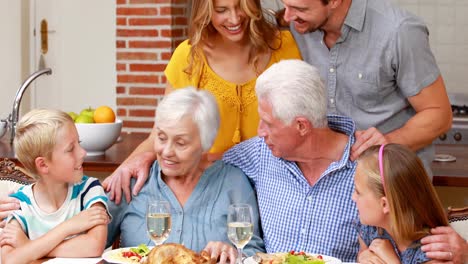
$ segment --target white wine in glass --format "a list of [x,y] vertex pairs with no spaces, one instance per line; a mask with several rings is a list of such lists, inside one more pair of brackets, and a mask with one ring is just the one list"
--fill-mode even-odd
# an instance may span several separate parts
[[252,207],[248,204],[233,204],[229,206],[228,215],[228,230],[227,232],[229,240],[237,247],[238,251],[238,256],[237,263],[242,263],[242,250],[246,244],[250,241],[253,235],[253,216]]
[[166,241],[169,236],[171,229],[171,208],[169,202],[165,201],[156,201],[148,203],[146,218],[147,226],[147,230],[150,237],[156,246],[160,245]]

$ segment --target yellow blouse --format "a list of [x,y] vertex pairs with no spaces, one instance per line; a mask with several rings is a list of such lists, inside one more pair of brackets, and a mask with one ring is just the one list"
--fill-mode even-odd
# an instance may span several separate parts
[[[165,70],[165,74],[168,81],[174,89],[185,88],[183,87],[191,86],[207,90],[213,94],[218,104],[221,119],[219,131],[214,143],[210,151],[212,153],[223,153],[233,145],[257,135],[257,130],[259,119],[257,110],[258,104],[255,92],[255,78],[243,84],[232,83],[223,79],[214,72],[204,60],[201,64],[202,69],[199,71],[193,70],[193,72],[199,72],[201,76],[190,76],[184,72],[188,65],[190,49],[191,47],[186,40],[179,45],[174,52],[168,65]],[[281,31],[282,46],[277,50],[273,51],[267,67],[284,59],[301,59],[301,55],[293,38],[289,31]]]

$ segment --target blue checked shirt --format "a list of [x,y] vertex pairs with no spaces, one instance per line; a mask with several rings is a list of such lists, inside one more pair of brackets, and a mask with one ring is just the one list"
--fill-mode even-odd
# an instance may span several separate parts
[[257,192],[260,215],[265,245],[267,252],[286,252],[291,250],[318,253],[335,257],[347,262],[355,262],[359,248],[358,237],[352,221],[358,217],[355,205],[351,198],[354,187],[354,174],[357,164],[349,159],[350,150],[354,140],[355,124],[350,118],[334,115],[328,115],[328,124],[331,129],[341,132],[349,136],[349,140],[345,148],[342,158],[336,162],[332,162],[314,185],[310,186],[296,163],[273,156],[270,150],[262,138],[256,137],[238,144],[225,153],[223,160],[241,168],[254,184]]

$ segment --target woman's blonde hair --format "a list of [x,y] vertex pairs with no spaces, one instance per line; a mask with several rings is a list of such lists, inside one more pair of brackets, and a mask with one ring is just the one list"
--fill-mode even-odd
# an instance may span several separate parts
[[16,133],[14,141],[14,146],[15,152],[19,160],[30,175],[36,179],[39,178],[36,167],[35,160],[38,157],[44,157],[51,160],[53,150],[56,144],[58,131],[67,123],[73,124],[72,118],[66,113],[58,110],[48,109],[34,109],[24,115],[18,123],[16,129]]
[[389,144],[384,146],[382,154],[383,164],[384,184],[383,186],[379,166],[379,152],[380,146],[373,146],[368,149],[360,156],[358,160],[368,178],[368,187],[379,197],[386,196],[390,210],[390,231],[396,240],[416,240],[428,234],[428,228],[433,228],[439,226],[448,226],[448,221],[444,209],[420,159],[413,151],[406,147],[398,144]]
[[[275,50],[281,48],[281,39],[280,32],[277,26],[265,19],[261,6],[260,0],[240,0],[240,7],[246,14],[249,19],[249,26],[248,35],[252,47],[249,54],[249,62],[253,64],[258,74],[262,73],[257,68],[258,59],[260,55],[265,53],[270,50]],[[211,37],[218,33],[211,23],[214,7],[213,0],[192,0],[192,5],[190,19],[190,25],[188,33],[189,39],[189,43],[191,47],[188,67],[183,71],[190,76],[197,70],[201,70],[194,65],[195,62],[201,63],[202,59],[202,54],[203,46],[208,44]]]

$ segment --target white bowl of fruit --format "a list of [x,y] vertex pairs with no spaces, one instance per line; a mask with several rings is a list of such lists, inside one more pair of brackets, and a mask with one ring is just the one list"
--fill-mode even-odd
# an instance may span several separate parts
[[112,146],[117,140],[120,135],[122,127],[122,120],[116,119],[114,111],[109,107],[105,106],[101,106],[95,109],[90,107],[81,111],[79,115],[73,112],[69,112],[69,114],[74,120],[78,133],[81,145],[87,152],[87,156],[95,156],[104,155],[106,150]]

